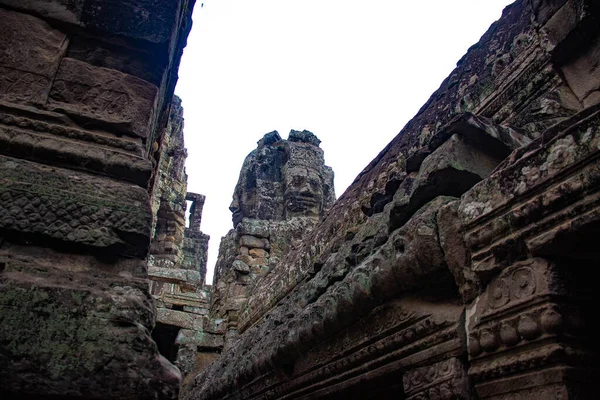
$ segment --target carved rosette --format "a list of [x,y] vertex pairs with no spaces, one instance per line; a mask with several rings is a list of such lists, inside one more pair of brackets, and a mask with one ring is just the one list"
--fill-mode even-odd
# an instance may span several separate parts
[[[586,361],[589,357],[578,340],[582,333],[583,319],[559,273],[557,266],[544,259],[536,258],[517,263],[506,269],[488,285],[487,289],[467,310],[468,351],[471,364],[469,374],[475,383],[479,396],[486,398],[502,393],[539,391],[549,384],[553,384],[556,375],[550,374],[534,379],[525,379],[525,374],[541,375],[550,368],[558,368],[561,373]],[[506,382],[502,385],[487,382],[499,379]]]

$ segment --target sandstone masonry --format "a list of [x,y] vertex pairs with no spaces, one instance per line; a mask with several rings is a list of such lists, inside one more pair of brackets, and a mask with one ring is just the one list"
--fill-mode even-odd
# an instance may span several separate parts
[[504,10],[503,15],[459,62],[454,71],[402,131],[359,176],[301,242],[245,290],[236,321],[237,336],[210,367],[198,372],[183,386],[183,399],[290,399],[295,398],[360,399],[470,399],[595,398],[597,389],[599,359],[597,340],[592,339],[596,305],[593,267],[600,259],[595,239],[600,231],[599,186],[600,132],[600,8],[591,0],[518,0]]
[[[172,99],[179,61],[190,28],[193,1],[124,0],[28,1],[0,0],[0,398],[36,399],[81,398],[124,399],[177,399],[181,378],[180,371],[160,355],[150,333],[155,324],[156,308],[149,290],[147,258],[156,223],[160,232],[164,221],[155,214],[180,213],[181,209],[152,209],[163,206],[159,161],[180,102]],[[152,247],[166,250],[169,241],[155,242]],[[176,198],[171,205],[185,206]]]
[[204,196],[187,192],[182,102],[173,95],[178,64],[191,22],[192,1],[0,0],[0,367],[0,397],[23,399],[367,399],[591,399],[597,397],[600,357],[594,333],[597,305],[595,269],[599,261],[600,201],[600,6],[594,0],[518,0],[509,6],[396,138],[367,166],[339,199],[335,200],[332,170],[325,165],[318,138],[308,131],[292,131],[286,141],[276,132],[267,133],[245,160],[231,206],[234,227],[222,241],[213,286],[205,285],[207,236],[200,231]]

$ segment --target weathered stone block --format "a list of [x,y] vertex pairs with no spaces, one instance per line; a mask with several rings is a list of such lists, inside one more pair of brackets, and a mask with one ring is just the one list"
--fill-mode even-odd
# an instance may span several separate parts
[[428,145],[428,151],[433,152],[456,133],[467,141],[468,145],[477,149],[481,152],[488,154],[492,157],[503,159],[512,151],[528,144],[532,141],[521,132],[513,127],[495,124],[492,120],[466,112],[457,116],[431,138]]
[[116,2],[104,0],[85,0],[82,11],[81,23],[88,28],[109,32],[114,35],[118,35],[147,41],[156,44],[169,45],[176,32],[177,24],[187,2],[175,1],[165,2],[161,0],[127,0]]
[[269,240],[262,238],[257,237],[248,235],[244,235],[240,237],[239,244],[250,249],[254,248],[263,249],[267,250],[270,249],[270,245]]
[[[43,238],[43,243],[48,246],[57,246],[68,242],[81,246],[85,246],[95,251],[100,250],[114,254],[145,255],[148,247],[150,238],[151,214],[147,191],[137,186],[121,183],[102,177],[57,168],[53,168],[21,160],[0,156],[0,217],[0,228],[6,231],[19,231],[34,238]],[[97,197],[100,186],[105,194],[102,198]]]
[[312,132],[306,130],[300,131],[295,130],[291,130],[288,139],[290,142],[294,142],[307,143],[311,144],[314,146],[319,147],[321,140],[316,137]]
[[42,105],[46,102],[53,78],[57,70],[61,55],[64,51],[66,37],[64,33],[53,28],[44,21],[33,16],[10,11],[0,8],[0,32],[2,32],[2,39],[0,45],[0,99],[16,103]]
[[389,229],[393,230],[401,226],[422,206],[437,196],[450,196],[459,197],[477,183],[489,175],[496,166],[500,163],[501,159],[472,145],[462,135],[453,134],[450,138],[441,144],[430,155],[425,158],[420,167],[418,174],[414,173],[404,178],[394,196],[394,200],[390,207],[390,220]]
[[[505,267],[528,254],[540,255],[549,254],[569,254],[573,251],[570,242],[559,243],[561,237],[579,230],[584,230],[600,218],[600,212],[596,204],[597,190],[593,188],[600,175],[600,168],[595,161],[600,148],[600,112],[597,107],[592,107],[554,127],[533,143],[514,153],[483,183],[470,190],[461,201],[459,212],[466,228],[465,241],[472,254],[474,271],[484,277]],[[587,208],[584,214],[579,213],[584,203]],[[567,169],[570,173],[564,174]]]
[[584,16],[584,8],[583,4],[586,0],[553,0],[551,1],[538,1],[539,10],[536,10],[539,22],[543,24],[544,33],[549,41],[549,44],[553,47],[563,42],[567,37],[577,26]]
[[186,345],[191,344],[206,349],[219,349],[223,347],[223,335],[204,332],[193,331],[193,330],[182,329],[177,336],[176,343],[180,345]]
[[232,266],[233,270],[243,274],[247,274],[251,271],[250,270],[249,266],[244,262],[240,260],[234,260],[232,264]]
[[205,316],[209,314],[209,310],[208,306],[206,307],[200,307],[184,306],[183,308],[185,312],[191,313],[194,314],[201,315]]
[[179,327],[181,328],[195,330],[200,332],[203,328],[203,317],[198,315],[192,314],[186,312],[167,309],[165,308],[157,308],[156,321],[165,324]]
[[[2,344],[0,376],[0,391],[10,399],[12,393],[18,398],[27,393],[36,398],[44,396],[92,398],[176,398],[181,377],[178,370],[159,354],[149,332],[154,322],[152,297],[148,293],[146,280],[128,279],[96,268],[94,275],[87,275],[88,268],[83,261],[84,256],[67,256],[56,254],[54,261],[63,261],[55,266],[48,266],[49,259],[42,263],[33,261],[36,254],[48,254],[40,250],[35,253],[29,245],[26,254],[2,259],[4,270],[0,287],[0,340]],[[112,269],[120,270],[120,265],[113,265]],[[88,264],[98,263],[90,258]],[[127,377],[123,377],[123,371],[128,371]]]
[[143,49],[133,48],[127,45],[121,46],[115,44],[100,37],[94,37],[84,34],[73,33],[70,37],[69,43],[65,57],[72,58],[98,67],[102,67],[116,70],[140,78],[157,86],[161,86],[166,71],[168,71],[168,59],[161,55],[161,51],[150,51]]
[[437,216],[437,221],[440,243],[444,253],[445,260],[454,277],[459,290],[465,303],[472,300],[478,295],[481,288],[481,283],[471,267],[471,255],[464,241],[464,228],[458,213],[458,208],[461,202],[457,200],[442,207]]
[[249,254],[251,257],[258,258],[263,258],[263,259],[269,256],[269,253],[266,251],[267,250],[254,248],[249,250]]
[[74,59],[64,58],[61,63],[50,92],[48,107],[53,110],[67,113],[88,122],[87,124],[109,127],[119,132],[138,137],[145,138],[149,137],[154,108],[158,91],[157,87],[141,79],[113,70],[94,66]]
[[269,238],[269,222],[264,220],[260,220],[247,218],[244,218],[240,224],[236,228],[239,235],[249,235],[262,238]]
[[4,155],[17,157],[45,164],[51,164],[58,163],[62,166],[67,166],[78,170],[105,175],[132,182],[143,188],[147,187],[150,178],[152,174],[152,164],[148,159],[142,156],[143,150],[141,143],[123,140],[116,137],[110,138],[104,135],[70,127],[60,124],[46,122],[45,119],[54,119],[60,121],[65,117],[57,113],[41,112],[28,112],[30,117],[12,115],[9,113],[24,113],[23,109],[7,105],[0,113],[0,146]]
[[172,39],[176,31],[178,20],[183,10],[182,2],[176,1],[165,3],[158,0],[129,0],[116,3],[105,0],[29,0],[25,1],[11,0],[1,0],[0,3],[22,10],[38,14],[44,17],[115,35],[147,41],[151,43],[167,46]]
[[465,367],[459,359],[455,358],[451,358],[434,364],[412,370],[405,373],[403,377],[403,386],[408,400],[416,400],[425,398],[462,399],[473,399]]
[[[435,187],[446,186],[448,191],[452,191],[450,187],[454,185],[456,194],[460,195],[471,187],[478,181],[488,176],[492,171],[503,159],[495,157],[470,145],[468,141],[461,135],[456,134],[446,141],[424,160],[419,171],[418,177],[413,188],[412,197],[422,195],[431,190],[428,186]],[[442,193],[442,189],[438,189],[437,193]],[[450,195],[452,193],[444,193]]]
[[152,266],[148,268],[148,274],[151,279],[156,281],[173,283],[180,284],[189,284],[198,286],[202,285],[199,272],[191,270],[185,269],[166,268],[152,267]]
[[202,290],[197,290],[199,291],[188,293],[163,293],[162,297],[164,301],[171,304],[195,307],[203,307],[208,303],[209,297],[207,293]]
[[574,388],[585,394],[598,373],[592,369],[585,370],[586,361],[590,356],[581,339],[586,335],[583,326],[585,316],[584,307],[574,306],[573,300],[582,294],[578,289],[574,288],[557,265],[540,258],[534,258],[526,261],[519,262],[502,271],[488,286],[486,290],[467,310],[468,349],[471,366],[469,373],[481,398],[495,399],[501,396],[517,399],[525,399],[545,393],[569,392]]
[[587,48],[585,53],[562,68],[562,71],[569,86],[581,102],[587,107],[597,104],[598,97],[593,93],[600,91],[600,67],[597,62],[600,57],[600,34],[591,46]]
[[52,20],[57,20],[74,24],[79,24],[82,10],[85,0],[29,0],[25,1],[13,0],[0,0],[0,4],[6,5],[13,8],[31,13],[33,13]]
[[184,378],[187,375],[195,369],[195,365],[196,359],[198,353],[197,346],[193,345],[179,345],[178,347],[175,364],[180,370]]

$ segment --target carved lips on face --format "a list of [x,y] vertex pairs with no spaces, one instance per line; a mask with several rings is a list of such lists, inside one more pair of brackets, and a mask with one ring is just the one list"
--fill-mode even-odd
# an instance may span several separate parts
[[243,213],[238,200],[234,193],[234,197],[229,207],[229,209],[232,213],[232,219],[234,227],[241,222],[241,221],[243,217]]

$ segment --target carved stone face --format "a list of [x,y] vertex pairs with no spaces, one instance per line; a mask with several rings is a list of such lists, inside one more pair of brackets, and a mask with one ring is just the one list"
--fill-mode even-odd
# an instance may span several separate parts
[[245,159],[240,176],[233,195],[232,202],[229,207],[229,208],[232,213],[232,219],[234,227],[245,217],[255,218],[257,179],[256,180],[256,174],[255,157],[253,152]]
[[319,173],[312,169],[304,167],[292,167],[286,169],[284,176],[284,199],[286,214],[287,217],[300,216],[308,216],[319,217],[323,208],[323,180]]
[[256,200],[255,188],[251,188],[250,190],[244,191],[240,193],[236,192],[230,205],[229,208],[232,213],[232,220],[235,227],[245,217],[255,217],[254,207]]
[[246,157],[233,196],[233,200],[229,208],[231,212],[234,227],[240,223],[243,218],[278,221],[293,217],[308,217],[319,219],[325,209],[331,205],[335,199],[333,188],[333,173],[330,168],[324,165],[323,151],[318,146],[319,141],[312,133],[292,131],[289,141],[283,140],[273,132],[268,134],[258,143],[258,147]]

